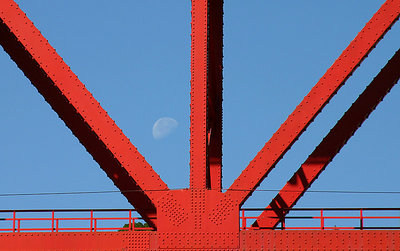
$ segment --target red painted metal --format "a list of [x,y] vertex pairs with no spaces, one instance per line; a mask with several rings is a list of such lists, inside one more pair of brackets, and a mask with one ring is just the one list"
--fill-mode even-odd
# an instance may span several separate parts
[[[83,232],[138,231],[145,231],[156,230],[151,227],[135,227],[135,223],[142,221],[144,219],[140,217],[133,217],[132,212],[137,214],[137,210],[127,209],[60,209],[56,210],[0,210],[0,233],[41,232],[74,232],[78,231]],[[129,225],[126,228],[125,224]]]
[[207,123],[208,141],[208,162],[209,170],[208,187],[214,190],[221,191],[222,187],[222,72],[223,66],[222,62],[223,54],[223,0],[219,1],[210,1],[209,6],[209,40],[208,51],[209,61],[208,84],[208,104],[207,113],[208,119]]
[[252,226],[267,228],[273,228],[279,223],[279,219],[284,217],[318,177],[335,156],[372,112],[396,83],[397,83],[400,77],[400,51],[397,51],[393,57],[375,78],[328,134],[296,172],[279,193],[272,201],[267,208],[272,210],[264,211]]
[[384,35],[397,20],[400,14],[400,1],[390,0],[385,2],[361,31],[306,96],[255,157],[243,171],[230,187],[226,194],[234,196],[243,204],[246,200],[265,178],[283,156],[306,129],[308,126],[345,82]]
[[[190,175],[190,189],[178,190],[163,193],[157,203],[158,207],[157,220],[159,224],[158,233],[159,248],[183,248],[192,247],[213,248],[217,247],[224,248],[238,248],[239,222],[238,214],[239,206],[232,202],[221,193],[221,152],[222,104],[222,9],[223,1],[198,0],[192,2],[192,40],[191,67],[192,71],[191,88],[191,104]],[[229,205],[224,208],[215,208],[220,201]]]
[[[320,232],[284,231],[240,231],[239,211],[240,207],[337,91],[400,16],[400,0],[387,0],[315,86],[224,194],[221,190],[222,146],[222,72],[223,0],[192,0],[191,100],[190,137],[190,189],[170,190],[112,120],[26,16],[13,0],[1,0],[0,5],[0,44],[52,107],[130,202],[148,223],[155,227],[157,231],[137,233],[133,231],[121,233],[97,233],[102,229],[98,221],[106,219],[96,217],[93,210],[88,218],[90,225],[84,229],[92,232],[82,234],[74,233],[56,233],[64,229],[61,224],[64,218],[57,218],[55,212],[47,219],[52,222],[50,229],[53,233],[33,234],[15,233],[0,235],[0,243],[6,243],[2,247],[20,248],[33,247],[89,249],[123,249],[134,250],[157,249],[186,249],[190,248],[205,249],[255,250],[266,249],[318,249],[331,243],[328,247],[334,249],[366,247],[370,248],[380,241],[393,250],[399,247],[400,233],[395,231],[352,232],[323,231],[326,227],[324,211],[320,211]],[[11,222],[13,231],[21,232],[21,221],[14,212]],[[311,183],[325,166],[320,166],[307,181]],[[360,211],[360,227],[365,228],[364,211]],[[291,206],[298,199],[299,195],[286,203]],[[368,96],[366,104],[378,103]],[[352,131],[350,124],[344,124],[347,130]],[[336,152],[329,150],[332,158]],[[248,224],[247,217],[241,220]],[[340,240],[345,236],[350,241]],[[289,228],[283,221],[283,228]],[[132,225],[130,213],[128,221]],[[358,111],[365,108],[354,108]]]
[[[263,231],[253,230],[248,231],[242,231],[238,237],[240,244],[237,249],[227,249],[230,250],[341,250],[389,250],[393,251],[400,250],[400,231],[382,230],[370,230],[366,231],[354,230],[332,230],[328,231],[312,230]],[[83,233],[79,232],[61,233],[13,233],[0,235],[1,248],[4,250],[111,250],[158,250],[157,236],[157,232],[141,231],[130,231],[130,232],[96,233]],[[228,250],[226,249],[220,249],[216,245],[212,250]]]
[[190,130],[191,134],[190,147],[190,187],[193,189],[201,189],[210,188],[221,191],[222,146],[222,29],[223,23],[222,19],[223,13],[222,8],[223,4],[222,0],[214,1],[202,0],[192,2],[192,32],[191,69],[191,125]]
[[156,232],[142,231],[126,231],[122,232],[79,232],[57,233],[10,233],[0,235],[0,249],[3,250],[157,250]]
[[289,231],[242,231],[240,234],[240,244],[241,250],[342,250],[400,250],[400,231],[380,231],[338,230],[324,231],[316,230],[296,231],[287,230]]
[[399,208],[298,208],[290,209],[290,216],[284,215],[281,217],[266,213],[264,217],[268,217],[272,220],[280,219],[280,226],[261,227],[259,226],[249,226],[248,223],[258,219],[258,216],[247,216],[251,213],[272,211],[274,209],[266,208],[268,209],[247,208],[245,209],[241,209],[241,230],[262,230],[266,229],[285,230],[358,230],[400,230],[400,223]]
[[208,76],[207,72],[208,62],[208,27],[208,1],[206,0],[192,2],[192,27],[191,58],[191,102],[190,106],[191,110],[190,123],[190,188],[195,189],[206,189],[207,169],[206,171],[207,163],[207,106]]
[[[131,213],[136,213],[136,210],[128,209],[64,209],[52,210],[0,210],[0,233],[15,233],[48,232],[58,233],[73,232],[104,232],[127,231],[155,231],[156,229],[149,227],[136,227],[135,223],[142,221],[141,217],[133,217]],[[358,229],[365,230],[400,230],[400,208],[298,208],[291,210],[290,216],[283,216],[280,227],[275,229],[282,230],[346,230],[350,229],[354,230]],[[240,230],[258,230],[267,228],[250,226],[248,223],[257,219],[257,216],[248,216],[254,213],[268,211],[273,209],[251,208],[240,209]],[[270,215],[270,219],[276,219],[276,216]],[[269,227],[269,229],[274,229],[274,227]]]
[[156,198],[156,191],[169,189],[166,185],[115,123],[78,78],[70,69],[14,1],[10,0],[1,0],[0,5],[0,43],[6,51],[51,106],[107,174],[128,200],[150,224],[155,225],[156,209],[154,202]]

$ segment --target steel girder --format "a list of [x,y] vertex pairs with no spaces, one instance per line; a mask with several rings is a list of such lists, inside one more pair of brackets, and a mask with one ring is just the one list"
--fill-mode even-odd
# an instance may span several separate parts
[[[400,250],[400,231],[375,230],[373,231],[345,230],[328,231],[308,230],[301,231],[242,231],[238,237],[240,240],[240,248],[227,250],[327,250],[335,250],[339,251],[348,250],[388,250],[395,251]],[[158,250],[157,236],[157,232],[135,231],[130,232],[85,233],[25,233],[0,235],[0,242],[4,250],[116,250]],[[210,250],[226,250],[221,247],[222,241],[219,245],[213,246]],[[207,246],[205,241],[203,246]],[[45,249],[43,243],[46,243]]]
[[6,51],[51,106],[107,174],[128,200],[151,225],[155,226],[156,210],[154,203],[156,196],[156,191],[168,190],[167,186],[132,144],[129,140],[73,72],[13,0],[1,0],[0,5],[0,43]]
[[221,191],[222,146],[222,75],[223,19],[223,0],[216,1],[192,1],[192,10],[191,59],[191,103],[190,132],[191,136],[190,141],[190,188],[197,189],[211,189]]
[[[151,225],[157,227],[157,248],[219,248],[238,249],[242,243],[238,216],[239,208],[269,173],[276,164],[355,70],[400,16],[400,0],[387,0],[272,137],[225,193],[221,192],[222,144],[222,52],[223,0],[192,0],[191,98],[190,147],[190,188],[171,191],[98,103],[26,16],[13,0],[1,0],[0,5],[0,43],[10,56],[94,158],[128,200]],[[374,107],[394,83],[397,75],[392,75],[394,58],[370,86],[375,86],[377,82],[386,84],[379,96],[361,95],[360,100],[367,99],[369,107],[350,108],[349,113],[364,111],[363,115],[355,123],[339,122],[338,127],[344,126],[347,131],[340,140],[346,141]],[[319,156],[319,148],[330,153],[329,157],[310,174],[306,173],[307,180],[299,185],[302,191],[292,198],[285,196],[285,203],[279,204],[279,208],[291,207],[315,179],[345,143],[331,140],[329,134],[311,156]],[[255,224],[259,226],[275,226],[277,222],[265,221],[264,213]],[[246,236],[245,240],[252,240],[252,236]],[[298,173],[305,174],[303,167]],[[265,238],[256,234],[257,238]],[[295,174],[297,180],[300,174]],[[278,196],[282,197],[283,190]]]
[[386,1],[338,58],[306,96],[254,158],[230,187],[226,194],[234,194],[242,205],[252,193],[267,176],[277,163],[306,129],[309,125],[355,70],[368,55],[369,53],[397,20],[400,13],[400,1]]
[[318,177],[340,150],[354,134],[356,131],[368,117],[391,89],[398,81],[400,77],[400,51],[397,52],[371,83],[353,104],[306,160],[273,200],[262,214],[257,219],[253,226],[263,228],[274,228],[284,217]]

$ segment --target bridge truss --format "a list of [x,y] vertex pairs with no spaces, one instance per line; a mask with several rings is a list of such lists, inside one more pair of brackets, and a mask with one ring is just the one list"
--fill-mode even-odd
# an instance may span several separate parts
[[387,0],[326,72],[249,164],[226,191],[222,191],[222,116],[223,0],[192,0],[190,138],[190,185],[188,189],[172,190],[165,183],[59,55],[13,0],[1,0],[0,5],[0,43],[3,48],[87,150],[135,209],[154,231],[90,232],[56,232],[54,213],[50,233],[37,232],[21,233],[13,225],[13,231],[0,235],[0,242],[7,248],[30,248],[35,247],[105,249],[111,248],[124,249],[241,249],[246,250],[311,248],[375,247],[384,245],[389,249],[400,248],[400,232],[393,230],[366,230],[362,227],[358,230],[345,231],[341,230],[330,231],[324,230],[271,231],[284,223],[285,217],[317,178],[400,78],[400,51],[396,52],[368,86],[305,161],[276,196],[255,220],[251,227],[240,227],[240,210],[242,206],[290,148],[399,18],[400,12],[400,0]]

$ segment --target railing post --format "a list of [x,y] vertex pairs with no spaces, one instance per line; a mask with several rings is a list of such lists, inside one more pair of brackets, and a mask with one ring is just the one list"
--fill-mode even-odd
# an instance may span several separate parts
[[242,210],[242,230],[246,230],[247,226],[247,219],[245,217],[245,212],[246,211]]
[[363,211],[364,210],[360,209],[360,230],[363,230]]
[[132,212],[133,211],[129,210],[129,231],[132,231]]
[[20,221],[22,220],[18,219],[17,222],[18,222],[17,227],[17,232],[20,233]]
[[59,232],[59,219],[56,219],[56,232]]
[[17,212],[13,211],[13,233],[15,233],[16,228],[15,224],[16,226],[16,221],[15,223],[16,219],[16,213]]
[[97,219],[94,219],[94,232],[97,232]]
[[324,220],[323,209],[321,209],[320,212],[321,224],[320,229],[323,230],[324,230]]
[[55,214],[54,216],[55,213],[53,209],[52,214],[52,219],[51,228],[51,232],[54,232],[54,222]]
[[93,210],[91,210],[90,213],[90,232],[93,232]]

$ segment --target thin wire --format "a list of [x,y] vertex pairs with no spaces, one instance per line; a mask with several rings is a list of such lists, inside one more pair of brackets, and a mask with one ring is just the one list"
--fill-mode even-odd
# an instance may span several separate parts
[[[306,191],[302,190],[285,190],[281,192],[291,192],[296,193],[300,192],[315,193],[335,193],[344,194],[342,193],[349,194],[400,194],[400,191],[360,191],[340,190],[310,190]],[[280,192],[280,190],[274,189],[257,189],[254,191],[263,192]],[[248,191],[250,190],[238,189],[231,189],[231,191]],[[222,189],[225,190],[229,190],[227,189]]]
[[[122,193],[139,192],[143,190],[127,190],[123,191],[115,190],[109,190],[107,191],[87,191],[67,192],[51,192],[31,193],[10,193],[0,194],[0,197],[22,196],[36,196],[61,195],[72,195],[91,194],[98,194],[117,193]],[[148,191],[169,191],[164,189],[165,190],[145,190]]]
[[[30,196],[42,196],[65,195],[73,195],[96,194],[102,194],[121,193],[144,192],[155,192],[170,191],[165,189],[158,190],[125,190],[121,191],[117,190],[92,191],[87,191],[65,192],[49,192],[27,193],[6,193],[0,194],[0,197],[7,197]],[[345,194],[400,194],[400,191],[361,191],[339,190],[310,190],[306,193],[322,193]],[[275,189],[256,189],[255,192],[278,192],[281,190]],[[294,192],[292,193],[305,192],[301,190],[286,190],[283,192]],[[230,191],[250,191],[252,190],[236,189],[230,189]],[[176,189],[169,189],[172,190],[181,190],[181,187]],[[226,191],[229,189],[221,189]]]

